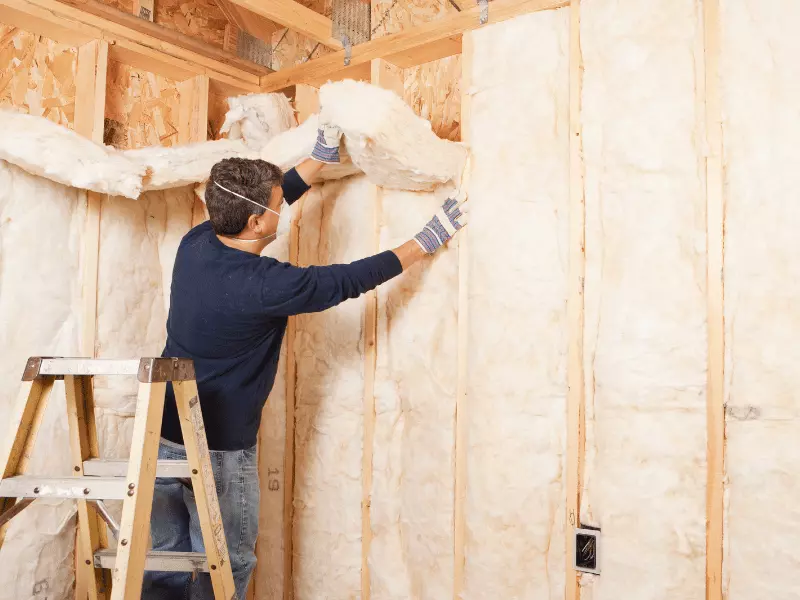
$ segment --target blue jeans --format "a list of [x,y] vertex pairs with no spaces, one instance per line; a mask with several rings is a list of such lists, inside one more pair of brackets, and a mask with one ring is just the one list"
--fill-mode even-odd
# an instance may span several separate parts
[[[254,553],[258,529],[260,491],[258,476],[256,447],[235,451],[210,451],[210,457],[228,548],[235,586],[239,599],[244,599],[256,558]],[[193,490],[181,480],[172,478],[156,479],[151,521],[152,549],[162,551],[205,552]],[[213,600],[214,596],[209,574],[201,573],[195,578],[189,573],[145,572],[142,595],[144,600]],[[186,460],[184,447],[162,439],[158,457],[165,460]]]

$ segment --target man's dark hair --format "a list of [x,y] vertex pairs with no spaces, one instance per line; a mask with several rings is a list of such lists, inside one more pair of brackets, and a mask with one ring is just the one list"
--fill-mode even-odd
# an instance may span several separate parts
[[251,214],[264,215],[265,209],[260,207],[218,187],[215,182],[231,191],[246,197],[259,204],[268,205],[274,187],[283,184],[283,173],[276,165],[260,159],[226,158],[212,166],[210,177],[205,190],[205,198],[211,224],[216,233],[222,235],[236,235],[244,229]]

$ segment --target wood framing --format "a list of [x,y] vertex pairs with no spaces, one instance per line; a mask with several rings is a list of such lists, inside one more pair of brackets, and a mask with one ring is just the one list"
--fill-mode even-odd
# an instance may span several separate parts
[[332,23],[330,19],[293,0],[230,0],[230,2],[297,32],[330,48],[337,49],[343,48],[341,42],[332,37]]
[[[99,144],[103,144],[104,119],[108,54],[108,44],[104,41],[95,40],[78,47],[76,82],[75,118],[74,125],[76,132]],[[84,233],[82,237],[82,334],[80,340],[82,356],[95,357],[97,309],[97,288],[99,253],[100,218],[102,195],[94,192],[83,192],[86,196],[86,204],[87,208]]]
[[319,111],[319,89],[315,87],[306,85],[298,85],[295,90],[294,101],[298,126],[306,120],[313,114]]
[[[284,600],[293,600],[293,508],[294,486],[295,430],[296,372],[296,363],[294,349],[297,328],[296,317],[288,317],[286,340],[286,358],[287,366],[285,399],[286,419],[286,431],[284,461],[284,583],[283,596]],[[298,84],[295,91],[295,105],[298,123],[302,123],[312,114],[319,111],[318,89]],[[306,194],[293,204],[289,244],[289,262],[295,265],[299,264],[299,226]]]
[[[107,546],[105,525],[94,508],[84,500],[77,500],[78,528],[76,544],[76,553],[77,557],[75,598],[87,598],[91,600],[105,600],[109,595],[111,580],[106,571],[94,568],[93,557],[97,551]],[[85,376],[64,376],[68,423],[70,434],[70,448],[73,461],[73,475],[80,477],[84,476],[83,466],[85,461],[100,458],[97,441],[92,384],[92,378]]]
[[[207,141],[208,133],[209,81],[207,76],[199,75],[178,83],[179,103],[178,140],[180,144],[197,143]],[[207,219],[207,212],[203,201],[195,196],[191,224],[193,228]]]
[[[198,518],[204,544],[206,558],[210,568],[210,576],[215,598],[237,598],[231,567],[226,534],[223,529],[223,522],[217,495],[215,479],[211,463],[196,381],[192,380],[173,381],[174,394],[187,458],[191,472],[191,480],[195,495]],[[141,387],[156,384],[140,384]],[[161,421],[160,416],[157,424],[160,428]],[[163,405],[163,390],[161,400]]]
[[281,28],[277,24],[255,13],[240,6],[235,5],[229,0],[216,0],[217,5],[231,24],[236,28],[240,29],[257,38],[269,43],[273,34]]
[[128,14],[98,0],[59,0],[61,3],[72,6],[92,15],[102,18],[112,23],[126,27],[131,30],[175,45],[249,73],[260,75],[272,72],[267,68],[239,57],[234,53],[225,51],[196,38]]
[[580,525],[580,502],[582,485],[585,438],[585,397],[583,359],[585,258],[585,199],[583,174],[581,112],[582,74],[583,67],[580,40],[580,0],[571,0],[570,11],[569,90],[569,178],[569,271],[567,308],[568,312],[567,425],[566,507],[565,548],[565,600],[578,600],[580,593],[577,574],[573,569],[574,543],[574,529]]
[[[207,75],[215,87],[225,93],[250,93],[259,91],[260,75],[269,70],[219,50],[209,51],[207,45],[167,29],[113,9],[100,9],[97,3],[81,3],[79,8],[54,0],[0,0],[0,21],[69,45],[78,46],[96,40],[109,42],[109,57],[129,65],[181,81],[196,75]],[[90,11],[111,10],[119,22],[110,19],[108,14],[100,16]],[[204,48],[204,53],[197,52],[199,47]],[[218,55],[212,58],[209,53]]]
[[[420,25],[398,33],[387,35],[353,47],[349,69],[370,63],[373,59],[382,58],[400,67],[405,68],[461,53],[463,33],[479,27],[480,7],[475,6],[461,12],[451,12],[446,17]],[[328,80],[341,78],[340,73],[344,68],[345,51],[341,50],[297,66],[264,76],[261,83],[264,92],[280,90],[299,83],[320,84]],[[525,13],[560,8],[569,5],[569,0],[494,0],[489,7],[489,23],[497,23]]]
[[[467,391],[469,318],[468,304],[469,282],[469,227],[465,227],[458,237],[458,296],[456,414],[454,449],[455,461],[454,505],[454,580],[453,596],[454,600],[461,600],[464,584],[466,537],[466,521],[465,510],[467,487],[468,401]],[[472,69],[474,51],[473,38],[471,32],[466,32],[463,38],[461,93],[461,141],[468,145],[470,140],[470,120]],[[468,183],[466,179],[470,175],[466,172],[461,183],[462,188]],[[469,159],[465,171],[470,170]]]
[[724,409],[724,357],[725,351],[724,328],[724,178],[722,158],[722,113],[719,77],[720,29],[719,0],[705,0],[703,4],[705,53],[705,116],[708,153],[706,159],[707,235],[707,300],[708,338],[707,401],[707,509],[706,532],[706,600],[722,600],[723,526],[723,495],[725,418]]
[[[140,597],[150,528],[141,525],[150,523],[151,512],[155,482],[160,430],[166,387],[166,382],[154,383],[140,383],[137,401],[126,480],[133,493],[124,500],[119,531],[119,543],[113,577],[111,600],[121,600]],[[196,496],[198,500],[205,496],[199,492]]]
[[[22,382],[11,418],[11,423],[7,434],[0,442],[0,471],[2,479],[26,472],[33,448],[53,386],[53,379]],[[17,498],[0,498],[0,516],[13,509]],[[9,525],[7,521],[0,529],[0,547],[2,545]]]
[[208,121],[209,80],[207,76],[199,75],[178,83],[179,103],[178,142],[184,144],[207,141]]

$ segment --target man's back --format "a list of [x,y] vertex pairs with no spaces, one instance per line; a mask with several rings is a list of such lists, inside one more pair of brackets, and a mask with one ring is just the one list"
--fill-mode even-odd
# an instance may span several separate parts
[[[282,340],[287,321],[285,316],[267,315],[262,298],[273,268],[281,269],[277,261],[227,247],[215,235],[210,223],[206,222],[192,229],[183,239],[177,252],[172,282],[166,346],[163,355],[193,358],[209,447],[216,450],[237,450],[255,446],[261,411],[273,384]],[[174,442],[183,443],[171,385],[167,393],[161,437]]]

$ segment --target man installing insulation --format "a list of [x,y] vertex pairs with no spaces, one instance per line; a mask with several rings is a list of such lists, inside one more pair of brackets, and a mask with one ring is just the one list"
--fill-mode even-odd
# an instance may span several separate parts
[[[340,132],[336,127],[320,128],[312,156],[285,174],[267,161],[233,158],[222,160],[212,168],[205,195],[210,220],[194,228],[184,236],[177,251],[172,280],[166,344],[163,356],[193,358],[207,439],[238,598],[243,600],[256,559],[254,551],[258,532],[259,500],[256,442],[263,407],[272,388],[288,316],[321,311],[357,297],[396,276],[423,257],[436,251],[466,223],[464,201],[448,200],[416,236],[398,248],[348,264],[300,268],[259,254],[275,238],[282,204],[293,204],[317,181],[324,163],[339,163]],[[157,479],[150,527],[154,551],[205,552],[193,491],[179,479]],[[195,578],[188,573],[146,572],[143,590],[143,599],[214,599],[209,576],[204,573]],[[172,385],[167,389],[158,459],[186,460]]]

